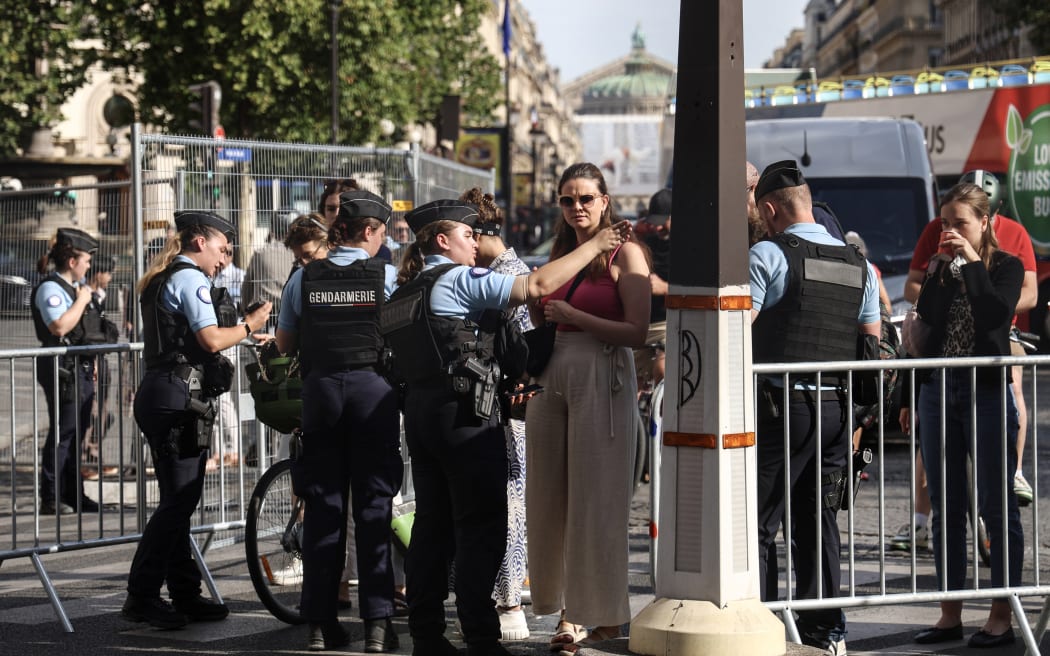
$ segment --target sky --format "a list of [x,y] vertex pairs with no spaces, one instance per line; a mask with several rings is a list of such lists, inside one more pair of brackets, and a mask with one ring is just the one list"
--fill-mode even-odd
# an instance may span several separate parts
[[[640,21],[648,51],[673,63],[677,63],[679,0],[513,0],[525,8],[535,24],[538,38],[550,63],[561,70],[561,79],[564,83],[629,53],[633,29]],[[745,68],[759,68],[784,41],[791,27],[802,27],[805,0],[743,0],[744,22],[744,52]],[[712,0],[683,0],[707,3]]]

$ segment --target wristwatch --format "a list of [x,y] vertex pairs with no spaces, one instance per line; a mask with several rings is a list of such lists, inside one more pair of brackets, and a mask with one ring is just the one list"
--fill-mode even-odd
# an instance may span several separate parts
[[251,337],[252,333],[252,331],[249,325],[245,321],[244,325],[246,333],[246,337]]

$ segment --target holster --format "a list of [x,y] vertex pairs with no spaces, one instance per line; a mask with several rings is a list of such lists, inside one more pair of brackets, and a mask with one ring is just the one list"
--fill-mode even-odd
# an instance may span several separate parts
[[450,370],[452,389],[458,394],[468,397],[472,402],[473,414],[480,419],[488,419],[494,411],[501,374],[499,366],[496,362],[485,363],[475,357],[471,356]]
[[173,373],[187,383],[189,395],[185,409],[189,416],[189,427],[194,429],[192,436],[186,436],[183,430],[183,436],[177,439],[177,452],[183,456],[193,455],[210,447],[212,430],[217,414],[214,400],[207,393],[204,382],[204,372],[200,369],[184,363],[175,367]]

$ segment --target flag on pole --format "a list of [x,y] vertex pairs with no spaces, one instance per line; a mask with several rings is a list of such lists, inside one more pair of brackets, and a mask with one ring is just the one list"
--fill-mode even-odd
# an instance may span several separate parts
[[503,50],[505,57],[509,57],[511,49],[511,37],[512,33],[511,12],[511,0],[505,0],[504,5],[504,14],[502,26]]

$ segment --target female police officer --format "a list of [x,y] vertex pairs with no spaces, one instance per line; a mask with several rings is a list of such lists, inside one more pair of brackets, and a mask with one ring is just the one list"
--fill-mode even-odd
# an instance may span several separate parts
[[[134,400],[134,417],[149,443],[160,493],[159,504],[145,528],[130,568],[127,599],[122,610],[124,618],[162,628],[176,628],[190,621],[222,620],[228,615],[227,607],[203,599],[200,594],[201,577],[190,551],[190,521],[201,495],[214,410],[213,399],[228,389],[233,367],[218,352],[235,345],[265,324],[272,305],[268,302],[247,315],[239,326],[231,300],[212,288],[209,278],[219,273],[229,252],[233,226],[215,214],[200,212],[180,212],[175,215],[178,238],[170,240],[139,283],[143,323],[145,375]],[[160,588],[166,580],[172,606],[160,598]]]
[[413,531],[406,564],[409,622],[416,656],[448,656],[459,653],[444,636],[449,561],[455,560],[457,609],[469,656],[496,656],[509,654],[499,643],[501,628],[491,593],[506,545],[507,497],[507,459],[503,431],[492,411],[493,382],[499,379],[488,337],[478,333],[476,322],[484,310],[515,306],[555,291],[601,252],[611,251],[629,236],[627,223],[607,228],[569,254],[527,275],[511,276],[474,266],[477,246],[472,229],[479,216],[476,206],[459,201],[439,200],[422,206],[405,216],[417,239],[408,247],[399,277],[400,287],[383,310],[383,329],[393,350],[398,373],[406,380],[405,423],[417,503]]
[[[37,370],[37,379],[44,391],[51,423],[43,449],[40,477],[41,513],[72,513],[77,505],[80,486],[75,460],[78,446],[90,424],[91,409],[94,398],[94,357],[79,358],[67,355],[58,357],[58,395],[55,394],[55,366],[50,357],[42,361]],[[57,232],[52,248],[41,262],[43,269],[49,261],[55,268],[34,291],[31,309],[36,335],[44,347],[102,343],[101,316],[92,302],[91,288],[82,282],[91,265],[92,254],[97,250],[98,242],[84,231],[62,227]],[[99,510],[96,502],[80,494],[81,510],[91,512]]]
[[348,490],[351,486],[359,576],[359,607],[365,626],[365,653],[396,651],[399,643],[392,624],[394,581],[390,558],[390,527],[393,499],[400,487],[403,466],[399,450],[399,423],[396,392],[377,371],[382,345],[378,324],[380,308],[395,287],[396,270],[375,256],[383,242],[392,209],[380,197],[361,189],[339,194],[340,209],[329,229],[328,240],[334,247],[326,259],[315,260],[293,273],[284,289],[276,337],[282,354],[298,348],[304,374],[303,397],[302,449],[292,470],[295,492],[306,499],[303,538],[303,582],[301,612],[310,624],[308,648],[316,651],[341,647],[350,641],[337,619],[337,599],[344,558]]

